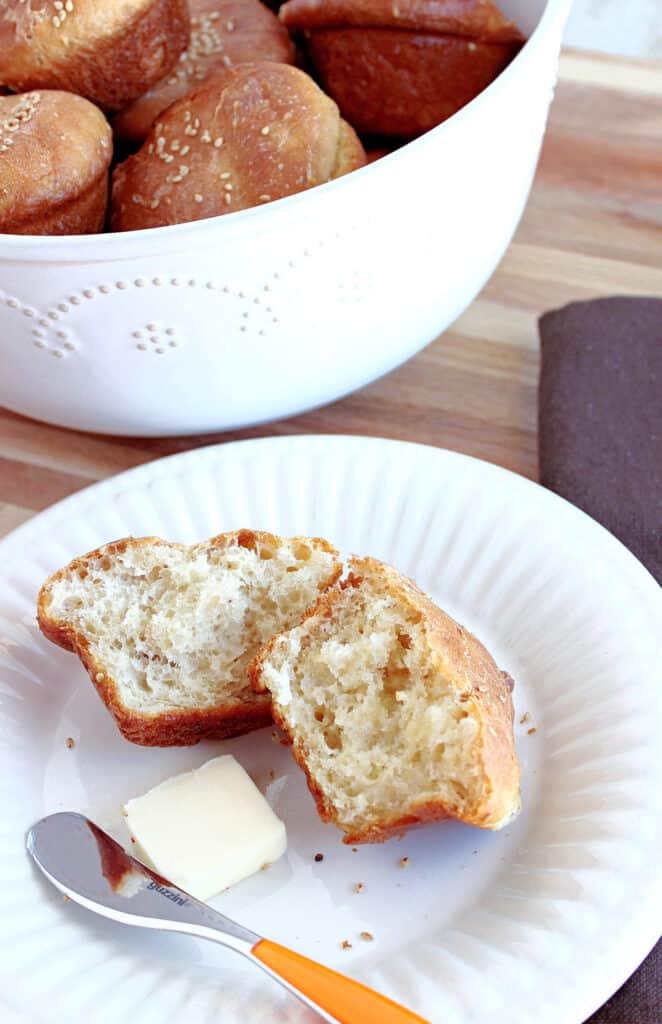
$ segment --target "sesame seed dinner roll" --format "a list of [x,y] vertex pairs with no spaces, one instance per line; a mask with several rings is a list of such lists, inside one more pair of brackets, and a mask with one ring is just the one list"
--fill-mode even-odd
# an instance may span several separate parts
[[0,0],[0,83],[15,91],[37,88],[64,89],[88,98],[107,111],[116,111],[142,94],[168,72],[189,40],[189,12],[186,0],[31,0]]
[[241,62],[263,60],[293,63],[294,48],[287,31],[274,14],[258,0],[191,0],[191,38],[189,46],[180,56],[178,62],[166,77],[116,117],[113,122],[113,129],[118,138],[139,142],[143,141],[155,119],[165,108],[197,86],[212,73]]
[[357,168],[365,162],[365,153],[352,128],[341,120],[336,104],[301,70],[285,64],[259,62],[238,65],[208,79],[200,88],[168,108],[153,128],[140,151],[115,169],[113,178],[111,228],[119,231],[169,225],[246,209],[316,186]]
[[53,91],[34,92],[15,96],[0,96],[0,232],[19,234],[80,234],[100,231],[104,223],[108,198],[108,171],[112,155],[112,137],[109,125],[101,112],[87,100],[69,93]]

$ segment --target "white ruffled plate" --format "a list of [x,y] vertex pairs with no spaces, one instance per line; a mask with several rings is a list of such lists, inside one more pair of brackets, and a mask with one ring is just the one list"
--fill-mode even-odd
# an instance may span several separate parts
[[[279,863],[216,899],[217,906],[249,927],[370,983],[438,1024],[579,1024],[618,987],[653,945],[659,934],[662,765],[662,592],[640,564],[608,533],[568,504],[530,482],[490,465],[441,450],[383,440],[346,437],[297,437],[228,444],[161,460],[92,487],[34,518],[0,543],[0,776],[3,794],[0,822],[0,1007],[3,1021],[112,1024],[279,1024],[314,1021],[312,1015],[237,957],[207,943],[113,926],[64,901],[35,873],[23,849],[24,829],[45,813],[71,808],[88,814],[126,842],[118,805],[174,772],[198,765],[221,749],[236,753],[288,825],[289,852]],[[516,680],[516,741],[523,768],[523,813],[514,825],[494,835],[453,823],[439,823],[378,847],[347,848],[336,828],[320,824],[301,774],[269,729],[226,743],[175,750],[141,749],[123,741],[76,659],[45,642],[35,626],[35,596],[44,577],[75,555],[119,536],[153,534],[188,542],[240,526],[327,536],[345,552],[373,553],[416,579],[439,603],[479,635]]]

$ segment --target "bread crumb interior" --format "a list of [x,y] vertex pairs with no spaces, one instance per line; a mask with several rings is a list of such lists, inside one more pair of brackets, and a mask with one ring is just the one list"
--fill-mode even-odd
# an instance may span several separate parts
[[345,590],[330,617],[310,619],[278,641],[263,667],[264,678],[294,734],[295,742],[302,745],[310,772],[329,804],[336,808],[344,827],[359,831],[393,816],[393,809],[410,806],[412,793],[417,793],[417,803],[440,800],[458,812],[480,799],[483,784],[474,750],[479,726],[430,655],[422,616],[389,592],[381,581],[365,577],[359,587]]
[[188,548],[156,543],[128,545],[125,551],[109,552],[86,560],[75,578],[69,573],[52,584],[48,614],[68,623],[87,639],[91,655],[116,682],[125,706],[149,714],[158,714],[169,708],[205,709],[230,700],[252,703],[261,700],[249,688],[244,668],[260,646],[275,633],[294,624],[335,576],[336,556],[300,539],[277,544],[264,542],[259,536],[253,546],[201,544]]

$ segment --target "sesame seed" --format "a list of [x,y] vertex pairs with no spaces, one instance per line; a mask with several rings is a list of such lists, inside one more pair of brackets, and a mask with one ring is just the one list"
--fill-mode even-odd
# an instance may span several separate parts
[[228,32],[230,32],[234,31],[235,25],[233,21],[229,19],[226,23],[226,28]]
[[217,137],[214,141],[214,147],[216,148],[220,148],[223,144],[224,140],[223,137]]
[[95,678],[96,682],[101,682],[105,679],[105,675],[103,672],[100,672],[96,673]]
[[232,197],[230,193],[226,192],[224,197],[226,205],[230,205],[232,201]]
[[181,156],[186,156],[190,151],[190,146],[187,144],[181,148],[180,153]]
[[229,192],[233,190],[233,186],[230,182],[226,182],[223,187],[225,188],[223,189]]
[[270,132],[270,128],[268,125],[264,125],[261,130],[261,134],[265,136],[269,134]]
[[227,171],[220,173],[220,179],[223,180],[227,179],[231,177],[231,172]]
[[194,201],[199,204],[203,202],[203,197],[201,194],[197,193],[195,194],[194,195]]

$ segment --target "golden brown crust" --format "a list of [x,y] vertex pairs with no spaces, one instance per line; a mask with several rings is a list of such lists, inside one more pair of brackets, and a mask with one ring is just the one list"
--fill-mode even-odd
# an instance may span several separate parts
[[367,160],[364,148],[354,128],[342,118],[340,123],[335,165],[331,176],[333,179],[338,178],[365,165]]
[[86,100],[68,93],[56,91],[41,91],[0,98],[0,232],[20,234],[80,234],[100,231],[104,223],[108,200],[108,172],[112,154],[112,137],[109,125],[100,111]]
[[[289,728],[286,716],[275,701],[272,707],[273,719],[291,739],[293,755],[303,769],[322,820],[331,821],[347,831],[343,841],[351,844],[381,842],[415,825],[447,818],[455,818],[483,828],[498,828],[519,810],[519,790],[520,770],[514,747],[513,727],[512,678],[498,669],[491,655],[476,637],[436,606],[416,584],[391,567],[372,558],[352,558],[348,577],[322,595],[314,608],[310,609],[302,621],[324,616],[332,619],[343,590],[361,587],[363,574],[379,578],[394,598],[408,606],[411,615],[423,624],[429,649],[438,671],[455,689],[466,710],[478,724],[483,778],[487,795],[481,805],[463,811],[440,800],[419,802],[413,793],[411,802],[391,817],[358,832],[344,826],[337,810],[327,799],[307,766],[307,753],[304,741]],[[276,635],[256,656],[248,666],[249,681],[257,694],[269,691],[262,677],[262,667],[279,640]]]
[[275,15],[258,0],[191,0],[191,41],[169,74],[128,107],[121,111],[113,121],[113,128],[117,137],[130,142],[142,142],[160,113],[171,104],[199,86],[209,75],[242,62],[263,61],[293,63],[295,55],[294,47],[287,31]]
[[[111,228],[120,232],[202,219],[256,206],[328,181],[342,170],[338,165],[339,152],[347,167],[348,133],[343,128],[337,107],[302,70],[284,64],[260,62],[242,64],[210,77],[201,87],[167,109],[153,127],[140,151],[118,167],[113,175]],[[352,138],[351,170],[365,157],[357,137]]]
[[116,111],[135,99],[160,80],[172,67],[189,40],[189,15],[186,0],[117,0],[101,3],[96,0],[73,0],[69,6],[63,3],[56,10],[51,3],[26,4],[16,0],[8,0],[0,17],[0,82],[17,91],[38,88],[64,89],[85,97],[108,111]]
[[290,0],[280,8],[280,18],[290,29],[309,28],[354,27],[391,28],[457,36],[478,40],[507,42],[524,40],[515,22],[507,20],[492,0],[401,0],[397,3],[386,4],[381,0]]
[[[104,557],[111,560],[131,547],[158,545],[182,550],[188,547],[154,537],[135,538],[127,537],[105,545],[77,558],[48,578],[40,589],[37,604],[37,621],[42,634],[53,643],[78,655],[99,695],[114,718],[123,736],[134,743],[146,746],[168,746],[191,745],[203,740],[217,740],[239,735],[272,723],[270,697],[257,697],[248,684],[241,697],[218,707],[205,709],[185,709],[150,715],[127,708],[121,698],[117,682],[106,673],[103,665],[90,654],[88,639],[74,628],[70,622],[53,619],[49,611],[50,592],[55,582],[87,569],[89,562]],[[240,546],[255,550],[257,545],[279,547],[284,542],[281,538],[265,531],[241,530],[212,537],[205,545],[209,548],[227,546],[234,538]],[[337,551],[323,538],[292,538],[313,545],[337,558]],[[330,585],[336,582],[343,569],[339,561]]]
[[361,132],[401,138],[411,138],[429,130],[453,115],[487,87],[510,62],[520,47],[519,43],[474,42],[458,37],[427,34],[388,29],[343,28],[315,30],[307,34],[307,49],[323,87],[337,102],[343,115]]
[[308,55],[324,88],[338,102],[342,115],[361,132],[409,139],[441,123],[475,97],[508,65],[524,41],[515,23],[507,21],[491,0],[401,0],[396,5],[373,0],[291,0],[281,8],[280,17],[289,28],[304,30]]

